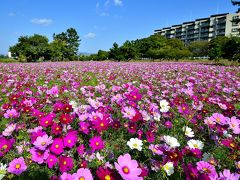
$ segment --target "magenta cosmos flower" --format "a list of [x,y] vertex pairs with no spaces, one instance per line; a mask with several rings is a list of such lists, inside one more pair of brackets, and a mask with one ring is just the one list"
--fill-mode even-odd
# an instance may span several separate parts
[[16,174],[14,175],[19,175],[23,172],[26,171],[27,167],[24,161],[24,158],[22,157],[18,158],[17,158],[10,162],[9,165],[8,169],[7,169],[9,173]]
[[4,156],[12,147],[15,141],[14,139],[8,139],[4,137],[0,137],[0,157]]
[[47,159],[47,164],[50,169],[54,167],[57,162],[58,164],[58,159],[55,155],[51,154],[50,154]]
[[59,168],[62,173],[65,172],[72,170],[73,166],[74,166],[73,161],[74,160],[70,157],[64,156],[60,156],[59,161],[59,167],[61,168]]
[[58,155],[59,155],[64,152],[64,148],[63,150],[64,146],[63,141],[61,138],[55,138],[53,141],[52,145],[51,143],[50,151],[55,154]]
[[217,173],[216,172],[215,167],[207,162],[201,161],[199,162],[197,162],[197,170],[201,173],[209,176],[210,177],[215,177]]
[[40,150],[45,150],[47,147],[48,146],[53,142],[51,135],[49,138],[47,134],[42,136],[37,137],[36,141],[32,144],[36,145],[34,146]]
[[105,148],[104,142],[101,138],[100,136],[95,136],[97,137],[94,137],[89,140],[90,144],[90,146],[94,152],[96,150],[100,150],[104,148]]
[[121,175],[123,179],[130,180],[142,180],[143,178],[138,176],[140,175],[142,171],[141,168],[138,167],[138,162],[136,160],[132,160],[130,154],[126,154],[118,157],[118,163],[115,162],[115,167],[118,171],[120,175]]
[[64,146],[66,147],[73,148],[71,147],[75,146],[76,143],[78,139],[78,132],[76,131],[72,131],[68,133],[67,133],[65,137],[63,138]]
[[89,128],[90,124],[87,122],[82,122],[82,120],[79,124],[79,130],[85,134],[89,134]]
[[31,158],[33,161],[39,163],[37,164],[42,164],[44,161],[45,160],[48,158],[49,154],[49,150],[45,151],[40,150],[33,147],[33,148],[30,149],[31,157]]
[[85,168],[82,168],[78,169],[77,173],[74,173],[73,175],[74,179],[83,180],[93,180],[92,174],[91,173],[89,169]]

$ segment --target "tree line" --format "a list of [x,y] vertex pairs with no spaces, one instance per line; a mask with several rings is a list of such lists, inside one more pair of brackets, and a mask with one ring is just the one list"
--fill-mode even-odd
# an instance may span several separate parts
[[33,62],[50,60],[55,61],[72,60],[76,60],[78,53],[78,49],[81,41],[79,36],[77,32],[74,28],[69,28],[64,32],[57,34],[53,34],[53,41],[49,43],[48,37],[37,34],[32,35],[34,36],[23,36],[19,37],[18,42],[16,45],[10,47],[9,50],[12,54],[12,56],[16,58],[21,61]]

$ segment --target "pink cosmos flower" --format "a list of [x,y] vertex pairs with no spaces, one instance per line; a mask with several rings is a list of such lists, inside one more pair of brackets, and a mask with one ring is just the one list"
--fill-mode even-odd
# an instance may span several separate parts
[[160,149],[160,147],[162,146],[158,145],[151,144],[149,147],[149,148],[155,156],[157,154],[158,155],[162,155],[163,153]]
[[15,142],[15,140],[13,139],[8,139],[4,137],[0,137],[0,157],[3,157],[12,147]]
[[11,135],[14,131],[16,128],[16,124],[14,123],[7,126],[7,127],[2,133],[3,136],[11,136]]
[[89,146],[92,148],[92,151],[104,149],[102,148],[105,148],[104,142],[100,136],[95,136],[97,137],[94,137],[89,140],[90,144]]
[[79,130],[85,134],[89,134],[89,128],[90,124],[87,122],[80,122],[79,125],[80,126]]
[[20,112],[19,114],[15,109],[10,109],[12,110],[7,110],[5,114],[4,113],[4,117],[8,119],[9,118],[16,118],[20,116]]
[[73,175],[69,174],[65,172],[60,176],[60,180],[74,180],[74,179]]
[[49,138],[47,134],[42,136],[37,137],[36,141],[32,144],[36,145],[34,146],[40,150],[45,150],[47,147],[48,146],[53,142],[51,135]]
[[73,163],[73,159],[70,157],[64,156],[60,156],[59,159],[59,166],[60,172],[64,173],[63,172],[71,171],[74,165]]
[[206,175],[210,177],[215,177],[217,173],[216,172],[215,167],[207,162],[201,161],[196,163],[197,167],[197,170],[201,173]]
[[17,158],[10,162],[9,165],[8,169],[7,169],[9,173],[16,174],[14,175],[19,175],[23,172],[26,171],[27,167],[26,165],[23,157],[19,157],[21,158]]
[[142,172],[142,169],[138,167],[138,162],[136,160],[132,160],[130,154],[125,154],[118,157],[118,163],[115,162],[115,167],[118,171],[120,175],[121,175],[123,179],[132,180],[143,180],[143,178],[141,177],[139,177]]
[[123,117],[126,118],[132,119],[136,114],[136,112],[134,108],[130,107],[124,107],[122,110]]
[[47,94],[56,96],[57,97],[58,97],[59,89],[58,91],[58,86],[54,86],[49,90],[47,90]]
[[31,160],[34,160],[32,161],[39,163],[37,164],[42,164],[44,161],[45,160],[48,158],[49,154],[49,150],[43,151],[40,150],[33,147],[30,149],[31,156]]
[[55,138],[53,141],[52,145],[51,143],[50,151],[55,154],[58,155],[59,155],[64,152],[64,146],[62,138]]
[[85,168],[82,168],[78,169],[77,173],[74,173],[73,175],[74,179],[81,180],[93,180],[92,174],[91,173],[89,169]]
[[234,134],[240,134],[240,122],[239,118],[238,120],[235,116],[231,118],[229,122],[229,126],[233,131]]
[[84,144],[82,144],[78,146],[77,151],[80,156],[82,156],[85,152],[85,148]]
[[47,159],[47,164],[50,169],[54,167],[57,162],[58,164],[58,159],[55,155],[51,154],[50,153]]
[[215,113],[209,118],[212,120],[221,125],[225,125],[228,124],[228,120],[229,121],[228,117],[226,117],[223,115],[219,113]]
[[220,178],[219,176],[218,180],[239,180],[240,176],[240,174],[235,173],[231,173],[230,170],[226,169],[224,169],[224,171],[219,173]]
[[67,133],[63,139],[64,145],[66,147],[73,148],[71,147],[75,146],[76,143],[78,139],[78,135],[77,131],[72,131],[68,133]]

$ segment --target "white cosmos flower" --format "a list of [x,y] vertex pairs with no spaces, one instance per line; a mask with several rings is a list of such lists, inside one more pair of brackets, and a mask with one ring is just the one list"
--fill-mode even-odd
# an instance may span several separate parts
[[1,163],[0,166],[0,180],[2,180],[3,179],[7,172],[7,167],[6,163],[5,165]]
[[165,100],[161,100],[160,103],[160,107],[161,107],[160,111],[163,112],[168,112],[170,108],[169,103]]
[[203,142],[199,140],[196,140],[192,139],[187,142],[187,143],[190,148],[195,149],[197,148],[198,149],[202,150],[204,146]]
[[127,144],[130,148],[131,149],[138,149],[136,150],[141,151],[142,149],[142,144],[143,146],[142,140],[141,140],[137,138],[131,138],[127,143]]
[[167,162],[163,167],[163,168],[166,172],[168,176],[172,175],[174,172],[174,167],[172,162]]
[[78,105],[76,101],[72,100],[68,103],[72,106],[73,110],[74,109],[78,107]]
[[163,137],[166,143],[172,148],[179,147],[180,145],[178,141],[175,137],[167,136],[165,136]]
[[186,126],[185,125],[182,129],[185,133],[186,136],[190,137],[194,137],[194,133],[190,127]]

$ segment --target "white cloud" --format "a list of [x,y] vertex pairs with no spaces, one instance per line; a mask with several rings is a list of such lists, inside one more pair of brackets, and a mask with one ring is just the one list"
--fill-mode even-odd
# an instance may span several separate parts
[[106,7],[110,4],[110,0],[106,0],[104,4],[104,7]]
[[11,12],[7,14],[9,15],[7,16],[11,16],[12,17],[17,15],[13,12]]
[[123,5],[122,0],[114,0],[115,7],[116,6],[122,6]]
[[100,5],[97,1],[96,6],[96,8],[99,8]]
[[53,21],[52,19],[44,19],[46,18],[41,19],[35,18],[36,19],[32,19],[31,22],[35,24],[40,25],[46,26],[50,25]]
[[90,32],[84,36],[86,37],[84,38],[91,39],[92,39],[96,37],[96,35],[97,34]]
[[103,12],[98,15],[104,17],[109,16],[109,13]]

